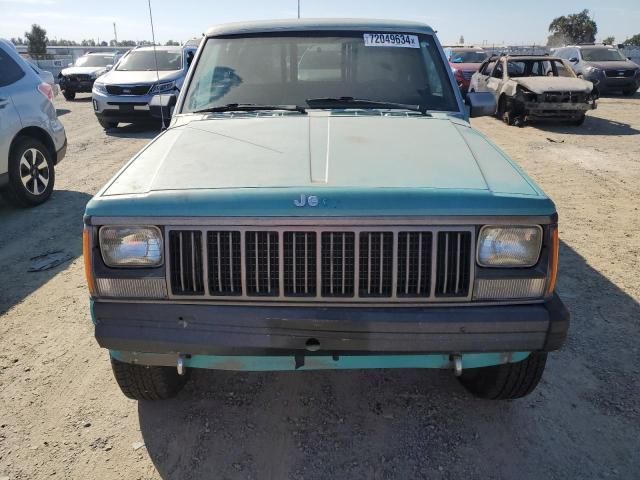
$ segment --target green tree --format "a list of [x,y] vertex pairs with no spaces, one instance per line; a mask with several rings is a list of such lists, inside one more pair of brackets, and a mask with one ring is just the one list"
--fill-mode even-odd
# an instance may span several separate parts
[[549,31],[552,34],[548,37],[547,46],[559,46],[568,43],[587,43],[594,42],[597,31],[597,24],[589,15],[589,10],[585,9],[580,13],[557,17],[549,24]]
[[165,44],[165,46],[178,46],[180,45],[179,42],[172,40],[168,40]]
[[603,44],[608,45],[613,45],[615,42],[615,37],[613,36],[608,36],[603,40]]
[[96,42],[92,39],[86,39],[81,41],[81,46],[85,46],[94,47],[96,46]]
[[46,50],[48,39],[46,35],[46,30],[36,24],[32,24],[31,32],[25,32],[25,37],[28,43],[28,53],[35,55],[42,55],[46,54]]
[[78,44],[76,41],[72,40],[62,39],[58,39],[60,40],[48,40],[48,45],[51,46],[77,46]]
[[24,45],[24,40],[20,37],[16,38],[11,38],[11,42],[15,45]]
[[640,33],[631,37],[624,41],[624,45],[640,46]]

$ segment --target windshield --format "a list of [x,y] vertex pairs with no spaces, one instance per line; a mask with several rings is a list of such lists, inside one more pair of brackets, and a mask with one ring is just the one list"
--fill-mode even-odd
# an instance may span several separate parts
[[627,59],[622,55],[620,51],[615,48],[594,48],[592,49],[584,48],[581,49],[583,60],[588,61],[623,61]]
[[170,51],[158,49],[154,52],[153,50],[136,50],[132,51],[120,61],[116,69],[122,71],[156,71],[156,57],[157,59],[157,69],[161,71],[169,71],[182,69],[182,53],[178,51]]
[[103,55],[87,55],[77,59],[74,66],[81,67],[103,67],[113,63],[114,59],[113,55],[101,56]]
[[542,76],[565,77],[573,77],[575,76],[572,70],[566,67],[562,61],[554,59],[552,60],[508,60],[507,67],[508,76],[512,78]]
[[452,63],[482,63],[486,60],[488,56],[486,52],[482,51],[452,51],[449,60]]
[[[458,111],[456,100],[445,68],[432,37],[425,35],[386,35],[381,44],[372,43],[376,38],[385,36],[360,32],[337,33],[305,32],[282,36],[282,34],[208,39],[195,70],[186,95],[183,112],[189,112],[233,103],[267,105],[294,105],[307,106],[307,99],[350,97],[375,101],[427,106],[429,110]],[[391,46],[391,40],[399,43]]]

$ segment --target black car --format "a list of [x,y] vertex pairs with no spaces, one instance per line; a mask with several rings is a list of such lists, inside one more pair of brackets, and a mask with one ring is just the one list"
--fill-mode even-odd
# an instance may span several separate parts
[[114,52],[102,52],[100,53],[90,53],[78,58],[74,64],[69,64],[69,68],[63,69],[58,77],[59,86],[66,100],[74,100],[76,93],[91,93],[94,81],[101,75],[110,70],[119,58],[121,56]]

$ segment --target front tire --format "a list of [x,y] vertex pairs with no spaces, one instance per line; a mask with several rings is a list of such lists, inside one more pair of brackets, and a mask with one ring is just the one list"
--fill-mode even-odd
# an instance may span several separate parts
[[639,89],[636,87],[632,87],[630,88],[624,89],[622,93],[623,93],[624,96],[633,96],[636,92]]
[[179,375],[176,368],[160,366],[148,366],[125,363],[111,357],[111,363],[114,376],[123,394],[131,399],[138,400],[161,400],[175,397],[183,388],[187,380],[187,375]]
[[540,381],[546,365],[547,353],[533,352],[526,359],[519,362],[505,364],[494,366],[469,369],[463,371],[459,379],[463,386],[471,393],[479,398],[499,400],[522,398],[532,392]]
[[2,195],[12,204],[22,207],[30,207],[39,205],[48,199],[53,191],[55,180],[55,174],[53,158],[52,154],[44,144],[35,138],[23,137],[18,139],[11,149],[9,159],[9,182]]
[[98,119],[98,121],[102,128],[106,130],[106,129],[110,129],[117,128],[118,124],[118,122],[112,122],[101,119]]
[[582,126],[586,118],[586,116],[584,113],[577,118],[572,120],[571,123],[571,124],[575,126]]
[[64,98],[68,101],[72,101],[75,99],[76,93],[76,92],[64,90],[63,93]]

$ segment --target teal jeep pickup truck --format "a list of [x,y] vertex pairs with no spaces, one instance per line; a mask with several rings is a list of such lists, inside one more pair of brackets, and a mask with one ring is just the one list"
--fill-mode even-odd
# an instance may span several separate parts
[[509,399],[526,396],[540,381],[548,353],[561,347],[566,337],[570,316],[554,290],[558,259],[558,218],[554,204],[505,154],[469,125],[468,117],[495,113],[492,94],[472,93],[464,103],[433,30],[423,23],[351,20],[290,20],[223,25],[207,31],[178,99],[170,125],[119,171],[86,206],[83,246],[95,333],[98,345],[109,350],[114,374],[124,394],[133,399],[164,399],[178,394],[192,368],[254,371],[379,368],[450,368],[470,392],[482,398]]

